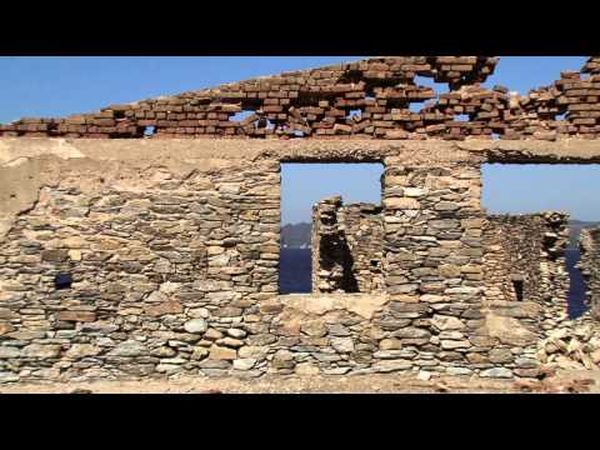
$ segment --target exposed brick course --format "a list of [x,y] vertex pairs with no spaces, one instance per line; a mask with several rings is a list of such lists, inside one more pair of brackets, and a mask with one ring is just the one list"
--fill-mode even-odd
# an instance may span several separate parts
[[[512,96],[506,87],[484,88],[481,84],[493,72],[499,57],[448,56],[428,57],[408,57],[371,58],[360,61],[254,79],[172,96],[152,98],[125,105],[111,105],[94,113],[75,115],[65,118],[24,118],[10,124],[0,125],[0,135],[9,136],[88,138],[140,138],[149,135],[147,127],[155,127],[152,136],[158,138],[178,137],[182,138],[209,137],[287,138],[351,136],[385,139],[424,139],[431,137],[462,140],[469,136],[512,139],[531,138],[552,140],[564,136],[595,137],[600,131],[600,75],[598,71],[598,57],[591,57],[580,72],[564,72],[553,85],[536,89],[523,96]],[[447,83],[451,91],[438,95],[432,87],[420,85],[418,77],[425,77],[439,83]],[[418,113],[410,109],[411,104],[426,102]],[[459,120],[465,114],[469,120]]]

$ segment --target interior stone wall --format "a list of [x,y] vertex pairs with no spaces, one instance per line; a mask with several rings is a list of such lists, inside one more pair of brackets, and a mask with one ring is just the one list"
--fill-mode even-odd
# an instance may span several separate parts
[[569,215],[557,212],[544,212],[544,213],[525,215],[488,215],[484,230],[486,298],[490,300],[517,301],[517,293],[515,289],[515,282],[521,282],[523,286],[522,301],[531,301],[541,303],[547,301],[566,301],[569,286],[564,255],[567,241]]
[[[536,362],[539,342],[546,336],[546,332],[553,329],[567,318],[567,298],[569,282],[564,253],[568,243],[568,214],[556,212],[545,212],[540,214],[520,215],[491,215],[486,218],[483,235],[484,241],[485,307],[494,322],[503,323],[513,329],[513,336],[506,336],[501,332],[493,332],[498,339],[494,352],[496,358],[507,367],[513,367],[516,375],[527,376],[536,372],[540,362]],[[515,288],[515,281],[522,283],[522,297],[518,298]]]
[[312,276],[314,293],[331,292],[356,292],[367,293],[384,292],[383,258],[383,220],[381,206],[364,203],[344,205],[340,196],[319,201],[313,208],[312,249]]

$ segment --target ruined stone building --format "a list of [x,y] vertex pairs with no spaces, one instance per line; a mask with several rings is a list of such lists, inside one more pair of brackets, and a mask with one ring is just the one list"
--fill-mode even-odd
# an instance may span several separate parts
[[[105,107],[101,111],[63,118],[28,118],[0,126],[0,381],[110,379],[168,374],[257,377],[263,374],[346,374],[421,371],[489,377],[535,377],[543,365],[568,357],[588,367],[599,362],[600,339],[591,314],[582,319],[587,331],[552,333],[565,325],[567,275],[563,266],[567,216],[558,212],[514,217],[488,216],[481,203],[481,166],[486,163],[600,163],[600,58],[591,57],[580,72],[564,72],[554,84],[514,97],[506,87],[483,88],[482,84],[498,64],[499,58],[446,56],[377,58],[229,84],[217,88]],[[280,166],[287,162],[378,162],[383,164],[382,205],[345,205],[341,199],[327,199],[315,206],[313,234],[313,295],[278,295],[280,236]],[[584,232],[582,269],[588,280],[588,296],[593,311],[599,310],[598,231]],[[450,92],[439,94],[419,81],[426,78],[448,85]],[[424,103],[417,113],[410,105]]]

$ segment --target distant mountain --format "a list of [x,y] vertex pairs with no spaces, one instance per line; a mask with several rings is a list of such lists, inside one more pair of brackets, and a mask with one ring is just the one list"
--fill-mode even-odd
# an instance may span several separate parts
[[595,227],[600,226],[600,222],[584,221],[576,220],[574,219],[569,221],[570,237],[570,247],[577,247],[577,243],[582,229],[587,228],[591,228]]
[[281,229],[281,246],[284,248],[309,248],[311,241],[311,223],[298,223],[296,224],[286,224]]

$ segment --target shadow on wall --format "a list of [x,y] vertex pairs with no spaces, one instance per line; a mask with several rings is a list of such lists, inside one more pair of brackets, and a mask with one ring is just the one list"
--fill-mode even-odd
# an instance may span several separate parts
[[332,287],[334,291],[341,291],[347,293],[354,293],[359,292],[358,283],[353,273],[354,259],[350,249],[344,232],[340,231],[332,234],[323,235],[319,244],[319,269],[330,272],[329,278],[333,285]]

